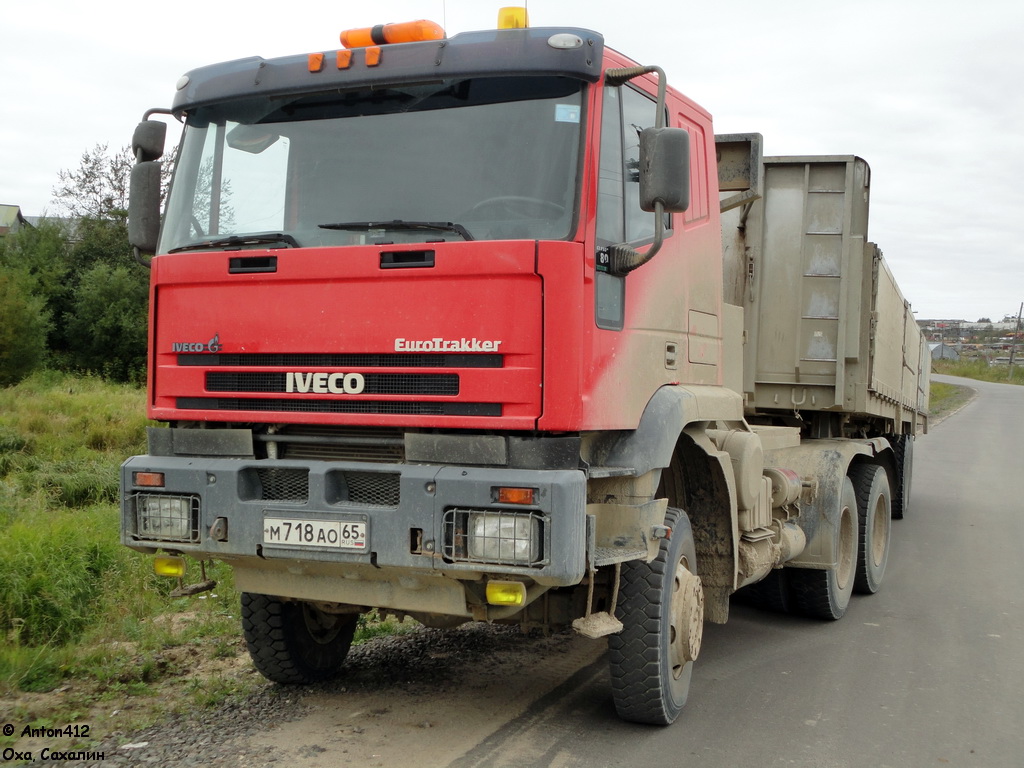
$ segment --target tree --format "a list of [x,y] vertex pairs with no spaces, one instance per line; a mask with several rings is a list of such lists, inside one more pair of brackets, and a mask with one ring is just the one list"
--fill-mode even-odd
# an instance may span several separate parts
[[[72,269],[71,250],[68,244],[68,230],[57,220],[45,219],[34,227],[24,227],[0,240],[0,270],[16,276],[14,283],[8,286],[8,291],[17,289],[19,295],[8,299],[22,305],[34,306],[41,305],[39,312],[44,328],[42,341],[43,349],[53,352],[61,346],[62,324],[50,320],[59,320],[66,312],[72,293],[68,277]],[[14,313],[13,306],[6,309]]]
[[80,166],[74,170],[61,170],[58,175],[58,184],[53,190],[53,198],[61,212],[69,218],[83,220],[112,220],[124,223],[127,219],[129,181],[134,159],[128,145],[111,154],[107,144],[98,144],[92,149],[82,153]]
[[0,267],[5,267],[23,272],[29,280],[29,287],[34,294],[46,297],[60,290],[70,265],[70,253],[67,230],[60,222],[52,219],[43,219],[38,225],[20,228],[17,232],[0,239]]
[[124,381],[138,377],[145,364],[146,329],[148,312],[148,272],[133,261],[127,235],[127,208],[131,169],[135,161],[128,146],[112,152],[102,143],[83,153],[78,169],[60,171],[58,185],[53,189],[54,202],[60,211],[74,220],[67,268],[63,281],[65,296],[56,316],[59,320],[50,339],[57,363],[64,366],[86,370]]

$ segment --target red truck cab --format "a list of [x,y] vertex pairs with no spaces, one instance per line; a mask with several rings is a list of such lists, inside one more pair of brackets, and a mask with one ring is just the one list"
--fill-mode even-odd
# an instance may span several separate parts
[[[698,418],[743,420],[741,399],[723,389],[721,261],[715,146],[710,115],[664,83],[664,76],[606,48],[600,34],[575,27],[490,30],[390,45],[381,34],[361,48],[268,60],[253,58],[195,69],[180,80],[170,113],[186,123],[158,241],[153,204],[133,203],[133,243],[152,255],[148,414],[170,428],[150,429],[148,455],[130,458],[123,467],[122,539],[129,547],[229,562],[240,590],[326,625],[372,607],[409,613],[429,623],[478,619],[558,624],[613,611],[620,564],[652,560],[667,535],[665,502],[653,493],[684,422],[681,402],[698,400],[679,385],[713,389]],[[155,149],[145,122],[134,144],[140,161],[132,196],[152,202]],[[676,674],[675,703],[642,720],[671,721],[686,697]],[[268,640],[247,622],[247,637],[257,665]],[[699,638],[698,585],[686,631]],[[290,674],[262,664],[265,675],[290,682]]]

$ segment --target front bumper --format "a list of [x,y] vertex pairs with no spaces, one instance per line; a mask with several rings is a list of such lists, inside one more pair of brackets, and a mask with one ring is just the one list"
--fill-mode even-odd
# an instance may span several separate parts
[[[576,585],[582,580],[586,565],[586,498],[584,473],[574,470],[536,470],[407,464],[371,464],[351,461],[261,460],[146,455],[129,458],[121,469],[121,536],[123,544],[147,553],[159,549],[226,561],[258,583],[260,572],[311,576],[317,580],[345,578],[393,582],[430,576],[472,581],[491,574],[525,578],[547,587]],[[495,500],[497,487],[534,488],[533,504],[501,504]],[[305,586],[299,591],[312,599],[326,599],[337,590]],[[289,537],[282,526],[302,526],[303,535]],[[162,485],[154,485],[154,473],[162,474]]]

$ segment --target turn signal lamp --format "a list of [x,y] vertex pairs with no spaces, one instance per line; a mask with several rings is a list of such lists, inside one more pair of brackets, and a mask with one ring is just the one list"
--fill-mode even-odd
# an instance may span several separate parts
[[526,594],[526,586],[520,581],[488,581],[486,588],[486,599],[489,605],[504,606],[519,606],[525,604]]
[[132,478],[134,486],[149,487],[164,487],[165,481],[164,473],[158,472],[143,472],[133,472]]
[[342,31],[340,35],[340,42],[346,49],[363,48],[378,45],[427,41],[444,39],[445,35],[444,29],[434,22],[427,20],[379,25],[372,27]]
[[185,574],[185,560],[177,556],[156,556],[153,561],[154,572],[159,576],[176,577],[180,578]]
[[498,487],[494,489],[494,500],[499,503],[529,505],[535,504],[535,495],[536,489],[532,488],[504,487]]
[[504,7],[499,10],[498,21],[498,29],[520,29],[529,27],[527,9],[526,7]]

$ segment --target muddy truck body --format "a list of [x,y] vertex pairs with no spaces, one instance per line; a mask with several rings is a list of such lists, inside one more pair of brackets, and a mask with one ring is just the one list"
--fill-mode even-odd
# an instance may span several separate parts
[[575,631],[608,644],[613,698],[622,718],[670,724],[684,705],[705,621],[725,622],[737,590],[767,605],[832,620],[842,617],[853,591],[875,592],[884,576],[892,524],[908,507],[914,435],[926,427],[928,359],[912,315],[867,231],[870,174],[866,162],[854,156],[764,158],[759,134],[714,137],[710,114],[667,84],[664,73],[608,49],[600,33],[576,28],[525,28],[511,27],[446,37],[435,25],[388,26],[347,35],[348,49],[268,60],[252,58],[196,69],[180,79],[170,113],[185,123],[165,212],[158,213],[163,124],[149,113],[135,133],[130,228],[137,256],[151,267],[148,415],[167,425],[149,429],[147,454],[128,459],[122,469],[122,541],[154,557],[159,572],[182,577],[185,559],[228,563],[242,597],[243,632],[256,667],[272,681],[301,684],[333,675],[342,667],[359,615],[375,609],[441,628],[478,620]]

